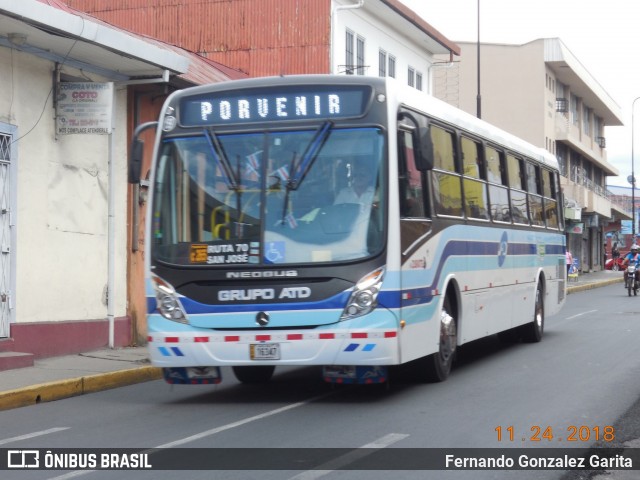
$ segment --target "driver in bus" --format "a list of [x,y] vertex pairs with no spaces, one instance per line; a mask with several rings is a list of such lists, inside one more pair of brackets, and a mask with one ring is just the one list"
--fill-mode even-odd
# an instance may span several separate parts
[[365,207],[370,206],[373,202],[375,191],[373,182],[374,178],[374,173],[371,167],[364,162],[351,163],[351,181],[349,185],[340,190],[335,199],[333,204],[355,203]]

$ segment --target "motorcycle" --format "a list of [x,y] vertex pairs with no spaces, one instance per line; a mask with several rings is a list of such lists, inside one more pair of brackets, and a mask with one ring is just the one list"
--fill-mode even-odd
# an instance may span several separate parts
[[638,290],[640,287],[640,282],[638,281],[637,272],[636,274],[637,265],[634,263],[630,263],[627,268],[625,272],[625,287],[628,291],[628,295],[631,296],[633,290],[634,295],[638,295]]

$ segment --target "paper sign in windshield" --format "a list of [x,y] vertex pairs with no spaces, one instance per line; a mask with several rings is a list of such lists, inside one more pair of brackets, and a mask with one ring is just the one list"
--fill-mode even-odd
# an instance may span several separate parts
[[221,265],[255,263],[258,257],[259,247],[258,241],[249,243],[233,243],[209,245],[210,244],[192,244],[190,251],[190,259],[191,263],[196,264]]

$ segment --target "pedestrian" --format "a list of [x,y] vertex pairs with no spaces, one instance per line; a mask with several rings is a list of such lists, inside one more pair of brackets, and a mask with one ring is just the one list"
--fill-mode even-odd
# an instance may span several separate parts
[[617,246],[617,242],[615,242],[612,251],[612,258],[616,261],[620,258],[620,254],[619,250]]
[[567,274],[569,274],[571,270],[571,268],[573,264],[573,258],[571,253],[569,249],[567,249],[565,254],[566,258]]

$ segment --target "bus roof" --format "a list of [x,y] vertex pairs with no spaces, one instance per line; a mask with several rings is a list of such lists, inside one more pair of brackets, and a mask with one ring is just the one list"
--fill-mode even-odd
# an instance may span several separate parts
[[529,143],[522,139],[424,92],[408,86],[390,77],[383,78],[351,75],[312,74],[314,75],[299,75],[264,77],[259,77],[227,81],[218,83],[187,88],[173,93],[169,99],[190,95],[195,95],[207,92],[226,91],[250,88],[264,88],[280,86],[287,83],[299,85],[326,84],[339,83],[348,85],[350,84],[371,85],[375,88],[386,91],[387,98],[393,98],[397,105],[403,104],[420,112],[449,124],[454,125],[513,151],[524,155],[549,167],[557,170],[559,166],[556,157],[546,150]]

